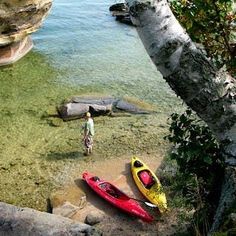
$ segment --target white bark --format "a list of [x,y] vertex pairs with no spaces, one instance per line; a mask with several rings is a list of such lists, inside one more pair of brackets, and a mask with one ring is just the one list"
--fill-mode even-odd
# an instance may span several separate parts
[[172,13],[166,0],[155,0],[151,1],[143,0],[126,0],[127,2],[133,23],[137,26],[137,30],[142,41],[151,59],[175,93],[183,99],[187,105],[193,109],[208,125],[221,143],[224,144],[223,153],[225,160],[228,165],[222,190],[221,197],[212,228],[212,232],[218,228],[226,210],[230,208],[236,200],[236,170],[231,166],[236,165],[236,80],[223,71],[217,71],[214,67],[201,51],[198,50],[185,31],[178,22]]

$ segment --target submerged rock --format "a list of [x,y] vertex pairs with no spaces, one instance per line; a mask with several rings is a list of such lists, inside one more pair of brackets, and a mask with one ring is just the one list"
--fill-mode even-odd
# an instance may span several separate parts
[[52,0],[2,0],[0,3],[0,66],[9,64],[14,62],[18,60],[26,54],[33,46],[32,42],[28,35],[34,32],[41,26],[42,22],[47,15],[50,9],[52,4]]
[[118,100],[115,106],[117,109],[130,112],[130,113],[141,114],[147,114],[150,112],[141,109],[135,105],[129,102],[122,100]]
[[131,102],[125,101],[126,100],[110,97],[102,97],[98,98],[90,97],[85,98],[83,97],[74,97],[68,101],[57,108],[59,115],[62,119],[66,121],[67,120],[76,119],[84,117],[84,116],[86,112],[90,112],[93,116],[105,115],[109,115],[113,113],[120,112],[127,112],[135,114],[148,114],[151,112],[140,107],[136,105]]
[[67,186],[67,187],[60,189],[55,192],[52,193],[50,197],[50,202],[53,214],[59,215],[70,218],[71,217],[79,210],[83,208],[86,204],[86,197],[85,193],[76,186]]

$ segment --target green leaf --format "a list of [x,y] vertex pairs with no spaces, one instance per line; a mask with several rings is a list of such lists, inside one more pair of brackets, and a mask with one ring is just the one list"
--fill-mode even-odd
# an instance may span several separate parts
[[210,166],[212,163],[212,159],[208,156],[204,156],[204,158],[203,158],[205,163],[209,164]]

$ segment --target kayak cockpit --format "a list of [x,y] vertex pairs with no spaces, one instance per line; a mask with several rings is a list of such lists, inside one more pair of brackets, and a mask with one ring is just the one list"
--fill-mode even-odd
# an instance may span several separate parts
[[100,179],[98,176],[95,176],[91,177],[91,181],[92,180],[96,182],[101,180]]
[[138,168],[139,167],[143,167],[143,164],[138,160],[136,160],[133,165],[134,165],[134,167]]
[[144,186],[145,188],[150,189],[156,182],[154,178],[149,170],[143,170],[138,172],[138,176],[140,180]]
[[103,182],[99,184],[98,183],[99,188],[103,190],[105,192],[111,196],[116,197],[114,198],[125,200],[129,200],[129,197],[127,196],[122,192],[114,186],[111,184],[107,182]]

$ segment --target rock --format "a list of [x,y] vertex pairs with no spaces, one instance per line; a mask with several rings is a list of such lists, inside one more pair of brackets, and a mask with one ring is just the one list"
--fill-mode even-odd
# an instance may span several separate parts
[[90,225],[94,225],[101,222],[104,217],[104,214],[102,212],[98,211],[93,211],[91,212],[87,215],[85,219],[85,223]]
[[63,104],[57,108],[60,117],[64,120],[69,120],[76,119],[84,117],[85,113],[89,111],[94,116],[109,114],[112,110],[112,105],[115,100],[111,97],[106,97],[98,98],[90,97],[86,98],[82,97],[74,97],[68,102]]
[[52,213],[55,214],[70,218],[71,217],[79,210],[83,208],[86,204],[86,197],[85,193],[76,186],[68,186],[55,192],[51,194],[50,201],[50,202],[52,209]]
[[52,213],[58,215],[65,217],[70,218],[77,213],[77,211],[82,208],[80,208],[74,205],[69,202],[65,201],[67,202],[65,202],[61,205],[55,208],[53,208]]
[[89,106],[88,104],[74,103],[70,103],[72,102],[65,104],[58,108],[58,112],[60,116],[63,120],[74,119],[81,118],[83,117],[85,113],[89,111]]
[[33,45],[28,35],[34,32],[41,26],[42,22],[47,15],[50,9],[52,4],[52,0],[2,0],[0,3],[0,65],[6,65],[14,62],[18,60],[28,52],[29,52]]
[[112,97],[113,96],[99,97],[100,98],[92,97],[84,97],[76,96],[78,97],[73,97],[70,101],[74,103],[89,104],[94,104],[104,106],[112,104],[118,100]]
[[115,106],[118,109],[129,112],[139,114],[149,114],[149,112],[147,111],[145,111],[139,108],[133,104],[129,102],[123,100],[119,100]]
[[89,111],[90,112],[94,115],[92,116],[102,115],[107,114],[111,112],[112,106],[111,104],[105,106],[105,105],[90,104],[84,103],[86,104],[80,103],[69,103],[60,107],[58,110],[60,117],[64,120],[81,118],[84,117],[85,113]]
[[68,101],[57,108],[59,115],[64,121],[81,118],[84,117],[84,114],[89,111],[92,115],[92,116],[105,115],[110,115],[114,113],[112,112],[118,112],[123,111],[132,113],[137,114],[149,114],[150,112],[146,110],[142,109],[136,105],[121,99],[117,99],[112,97],[102,97],[98,98],[90,97],[85,98],[83,97],[74,97]]
[[22,40],[3,47],[0,47],[0,66],[3,66],[14,63],[25,55],[32,49],[33,45],[33,43],[29,35]]
[[109,114],[112,110],[112,104],[109,104],[105,106],[101,105],[94,104],[90,104],[89,106],[89,110],[92,114],[96,116],[97,115],[102,115]]
[[65,235],[72,236],[79,236],[88,235],[88,236],[103,235],[99,231],[89,225],[71,220],[60,216],[38,211],[28,208],[20,208],[6,203],[0,202],[0,235],[17,236],[51,236],[56,235],[60,236]]

